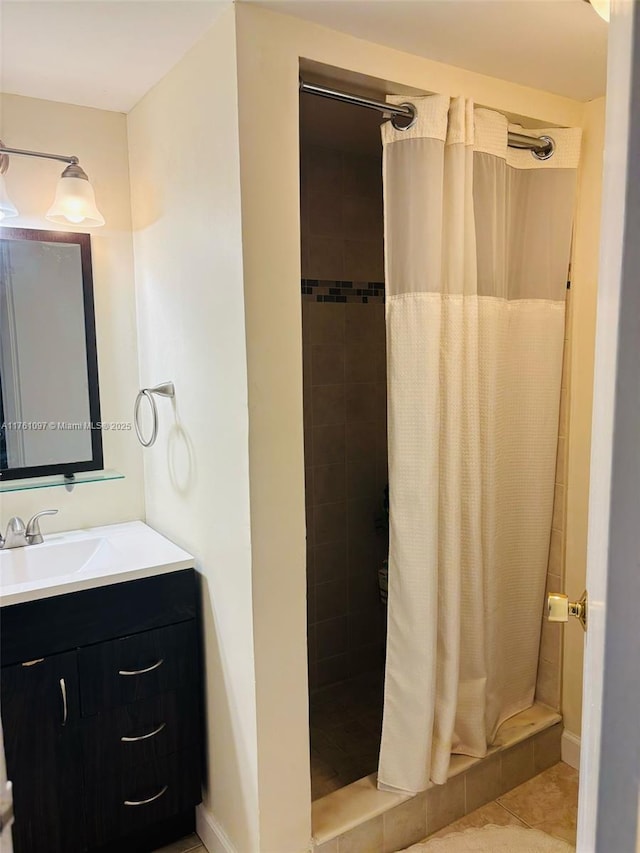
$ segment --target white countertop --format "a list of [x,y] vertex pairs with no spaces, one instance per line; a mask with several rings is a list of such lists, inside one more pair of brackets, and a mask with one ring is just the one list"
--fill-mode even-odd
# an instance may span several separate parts
[[194,566],[194,557],[141,521],[130,522],[46,535],[43,544],[0,551],[0,603],[2,607],[170,572]]

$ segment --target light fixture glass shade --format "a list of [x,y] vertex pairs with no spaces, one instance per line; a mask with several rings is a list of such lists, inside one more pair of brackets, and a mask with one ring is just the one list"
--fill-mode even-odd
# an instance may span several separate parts
[[64,173],[58,181],[54,201],[46,216],[48,220],[59,223],[82,224],[86,226],[101,226],[105,224],[105,220],[97,208],[93,188],[87,179],[73,176],[65,176]]
[[19,212],[10,198],[7,192],[4,175],[0,174],[0,221],[6,218],[18,216]]
[[610,21],[610,0],[590,0],[591,4],[599,16],[604,20],[608,22]]

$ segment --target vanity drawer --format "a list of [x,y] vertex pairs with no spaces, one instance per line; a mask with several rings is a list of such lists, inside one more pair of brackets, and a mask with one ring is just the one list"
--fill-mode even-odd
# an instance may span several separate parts
[[82,730],[82,749],[87,784],[99,785],[108,777],[128,771],[139,764],[195,746],[199,742],[200,728],[200,715],[196,693],[191,687],[178,693],[167,693],[86,718]]
[[184,688],[195,683],[197,675],[197,653],[195,619],[180,623],[80,649],[79,654],[81,707],[82,716],[90,716],[110,708],[128,704],[167,692]]
[[106,779],[97,784],[87,784],[85,795],[85,811],[87,823],[87,841],[89,849],[103,845],[112,840],[146,828],[159,821],[183,813],[201,801],[200,776],[196,749],[191,749],[139,764]]

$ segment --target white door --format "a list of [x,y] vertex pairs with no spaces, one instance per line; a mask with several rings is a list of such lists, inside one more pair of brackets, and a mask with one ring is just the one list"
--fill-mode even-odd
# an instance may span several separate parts
[[589,598],[584,674],[582,736],[577,853],[632,853],[636,850],[640,762],[640,4],[632,0],[613,0],[610,27],[602,222],[597,325],[587,579]]

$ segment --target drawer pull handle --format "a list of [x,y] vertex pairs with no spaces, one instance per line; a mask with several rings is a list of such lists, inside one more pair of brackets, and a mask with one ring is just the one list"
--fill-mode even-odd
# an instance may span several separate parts
[[129,671],[130,670],[119,670],[119,676],[135,676],[143,674],[148,673],[157,669],[163,664],[164,660],[163,657],[156,662],[148,667],[142,669]]
[[158,734],[166,727],[166,723],[162,722],[158,727],[151,731],[142,735],[138,736],[123,736],[120,738],[121,742],[126,743],[141,741],[152,737]]
[[125,800],[124,805],[129,807],[134,806],[140,806],[149,804],[155,801],[165,794],[168,789],[168,785],[164,785],[159,792],[152,796],[146,799],[140,800]]
[[62,701],[63,709],[63,714],[62,725],[65,726],[67,721],[68,712],[67,699],[66,686],[65,679],[61,678],[59,681],[61,692]]

